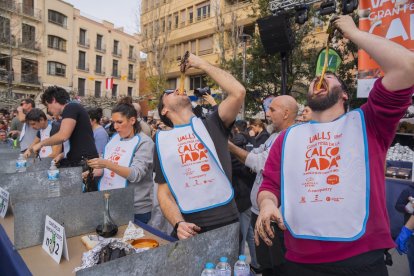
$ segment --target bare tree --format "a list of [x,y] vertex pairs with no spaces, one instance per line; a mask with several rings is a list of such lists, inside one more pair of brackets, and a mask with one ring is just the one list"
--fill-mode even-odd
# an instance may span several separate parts
[[[147,76],[152,90],[157,94],[164,89],[166,81],[166,75],[172,63],[171,59],[167,58],[169,48],[168,39],[171,33],[172,25],[172,16],[170,13],[170,5],[163,5],[165,6],[155,8],[147,12],[146,22],[149,24],[142,26],[142,50],[147,56]],[[155,1],[154,6],[160,1]]]

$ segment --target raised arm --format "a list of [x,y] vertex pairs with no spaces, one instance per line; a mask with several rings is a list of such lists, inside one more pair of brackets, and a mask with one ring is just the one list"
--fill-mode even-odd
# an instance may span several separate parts
[[219,105],[218,109],[219,115],[225,126],[228,127],[233,123],[241,107],[244,100],[246,91],[242,84],[235,79],[232,75],[225,71],[219,68],[212,65],[206,61],[192,54],[190,54],[188,61],[189,66],[192,67],[198,68],[206,72],[223,90],[227,92],[227,98]]
[[335,21],[335,26],[340,29],[344,36],[356,44],[370,55],[379,65],[384,72],[384,76],[382,83],[387,90],[394,91],[405,89],[414,86],[414,53],[400,45],[382,37],[359,30],[350,16],[340,16]]

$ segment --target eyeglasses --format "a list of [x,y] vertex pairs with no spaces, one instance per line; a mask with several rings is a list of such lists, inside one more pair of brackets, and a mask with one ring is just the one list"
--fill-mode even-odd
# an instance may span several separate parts
[[164,94],[171,94],[175,92],[177,90],[172,89],[168,89],[164,91]]

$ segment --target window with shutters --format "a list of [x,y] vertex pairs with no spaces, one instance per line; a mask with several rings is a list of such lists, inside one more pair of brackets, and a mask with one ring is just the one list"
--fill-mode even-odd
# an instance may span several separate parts
[[186,22],[186,10],[181,10],[180,15],[180,27],[184,27]]
[[48,61],[48,73],[49,75],[60,76],[65,77],[66,73],[66,65],[58,62],[52,61]]
[[56,49],[62,51],[66,51],[66,40],[60,37],[52,35],[48,35],[48,47],[51,48]]
[[67,16],[59,12],[52,10],[48,10],[48,21],[55,24],[59,25],[66,28],[67,26]]
[[210,1],[206,1],[196,6],[197,14],[197,21],[203,20],[209,17],[210,17]]
[[205,55],[213,53],[213,37],[211,36],[207,37],[204,38],[200,39],[199,40],[199,48],[198,55]]

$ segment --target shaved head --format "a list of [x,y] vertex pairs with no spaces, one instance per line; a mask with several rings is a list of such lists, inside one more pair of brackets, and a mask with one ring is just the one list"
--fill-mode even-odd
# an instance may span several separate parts
[[292,96],[286,95],[282,95],[274,98],[269,107],[267,114],[271,119],[274,127],[278,132],[285,129],[294,123],[298,112],[298,105],[296,101]]

